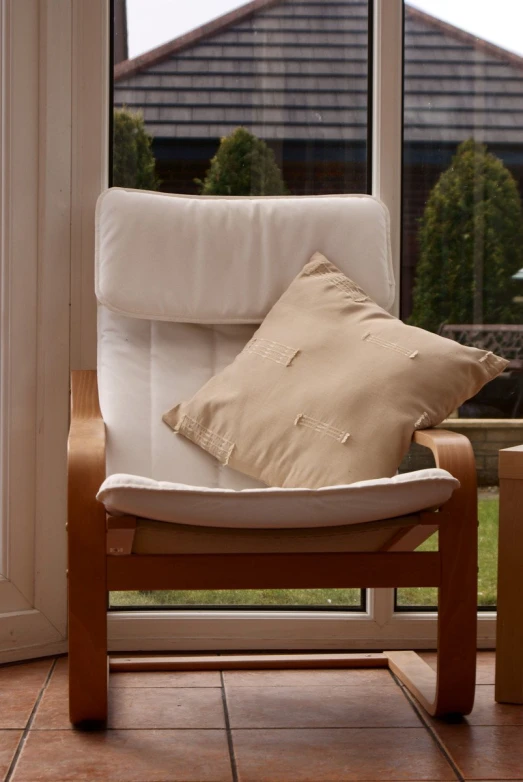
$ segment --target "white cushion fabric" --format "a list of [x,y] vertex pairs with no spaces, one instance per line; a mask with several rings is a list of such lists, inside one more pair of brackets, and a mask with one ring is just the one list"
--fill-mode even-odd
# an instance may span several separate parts
[[344,195],[301,197],[211,197],[164,194],[114,188],[100,195],[97,208],[96,257],[96,292],[99,302],[115,312],[135,318],[193,323],[259,323],[314,253],[320,250],[342,271],[361,286],[381,306],[388,309],[394,300],[394,282],[390,252],[388,211],[380,201],[368,195]]
[[119,316],[103,307],[99,307],[98,338],[98,381],[100,404],[107,431],[106,474],[128,473],[166,481],[208,487],[239,489],[265,486],[261,482],[222,465],[199,447],[172,432],[162,421],[162,415],[175,399],[189,398],[210,378],[230,364],[252,336],[256,327],[245,325],[207,326],[135,319]]
[[126,514],[161,521],[204,526],[238,528],[289,528],[324,527],[361,523],[410,514],[423,509],[438,507],[449,499],[460,483],[446,471],[433,468],[371,481],[363,481],[344,486],[327,487],[318,489],[282,489],[278,488],[248,489],[240,491],[206,488],[153,480],[135,475],[123,474],[110,475],[103,483],[97,496],[112,515]]

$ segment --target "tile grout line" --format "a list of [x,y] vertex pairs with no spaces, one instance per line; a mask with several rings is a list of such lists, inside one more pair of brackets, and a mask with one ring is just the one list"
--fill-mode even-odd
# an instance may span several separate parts
[[410,692],[400,681],[395,675],[390,672],[406,698],[416,713],[429,734],[441,753],[447,761],[456,775],[459,782],[465,782],[465,779],[459,768],[437,733],[429,722],[423,709],[417,702]]
[[220,675],[224,713],[228,746],[232,773],[232,782],[238,782],[238,777],[236,760],[234,750],[232,734],[230,723],[229,711],[228,708],[223,671],[220,671]]
[[28,735],[33,723],[38,708],[49,683],[56,666],[58,658],[54,658],[53,662],[43,685],[36,700],[21,737],[5,778],[4,782],[10,782],[13,776],[17,763],[25,744]]
[[[419,731],[426,727],[425,725],[406,725],[397,724],[393,725],[346,725],[334,726],[330,725],[302,726],[258,726],[237,728],[244,733],[250,731],[255,732],[261,730],[293,731],[298,730],[305,732],[307,731],[311,732],[320,730],[339,731],[357,731],[361,730],[372,731],[386,731],[391,730],[414,731]],[[158,732],[165,731],[175,731],[180,732],[197,730],[201,732],[215,732],[222,729],[215,728],[193,727],[149,727],[145,728],[131,727],[117,727],[115,728],[105,728],[102,730],[109,731],[115,730],[122,731],[141,731],[153,730]],[[63,732],[74,732],[75,728],[56,727],[54,728],[40,728],[36,729],[39,734]],[[4,728],[3,731],[15,731],[21,729]],[[504,727],[522,727],[518,725],[510,726],[505,725]],[[514,782],[523,782],[519,778]],[[482,727],[492,727],[490,726],[479,726]],[[507,782],[505,779],[501,782]],[[89,732],[86,728],[85,732]]]

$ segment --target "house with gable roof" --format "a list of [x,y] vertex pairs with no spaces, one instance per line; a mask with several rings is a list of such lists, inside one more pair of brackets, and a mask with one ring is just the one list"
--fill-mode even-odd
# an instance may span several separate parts
[[[118,62],[114,74],[114,104],[143,111],[146,128],[154,138],[153,147],[163,191],[197,193],[195,179],[203,177],[222,137],[241,125],[268,143],[274,150],[287,186],[293,194],[368,192],[369,107],[368,8],[366,0],[256,0],[134,59]],[[474,136],[509,166],[523,194],[523,59],[407,5],[405,19],[404,165],[405,171],[403,281],[402,315],[409,315],[417,251],[417,227],[427,196],[461,141]]]

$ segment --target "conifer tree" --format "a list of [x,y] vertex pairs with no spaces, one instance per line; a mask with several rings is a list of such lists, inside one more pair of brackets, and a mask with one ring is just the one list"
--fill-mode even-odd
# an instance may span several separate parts
[[155,171],[155,160],[152,149],[152,138],[146,131],[142,113],[133,112],[126,108],[114,109],[113,138],[113,186],[150,190],[157,190],[159,183]]
[[287,191],[273,152],[265,143],[242,127],[238,127],[228,136],[222,138],[216,154],[212,159],[204,181],[195,180],[200,187],[200,193],[206,195],[286,195]]
[[420,225],[419,236],[420,255],[414,292],[414,305],[410,322],[436,332],[442,323],[518,323],[523,315],[521,305],[513,304],[513,297],[521,292],[511,276],[523,266],[523,215],[521,201],[515,179],[500,159],[488,152],[486,146],[471,139],[460,144],[448,169],[443,172],[430,194]]

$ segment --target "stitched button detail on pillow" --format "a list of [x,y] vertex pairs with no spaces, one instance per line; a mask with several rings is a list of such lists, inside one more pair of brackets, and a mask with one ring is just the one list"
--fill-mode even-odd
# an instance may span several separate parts
[[373,302],[364,291],[321,254],[317,252],[274,305],[251,340],[231,364],[212,378],[190,400],[179,402],[162,418],[172,429],[210,453],[223,464],[261,480],[271,486],[316,488],[393,476],[409,447],[414,430],[436,425],[506,367],[507,361],[489,352],[465,346],[422,329],[406,325]]

